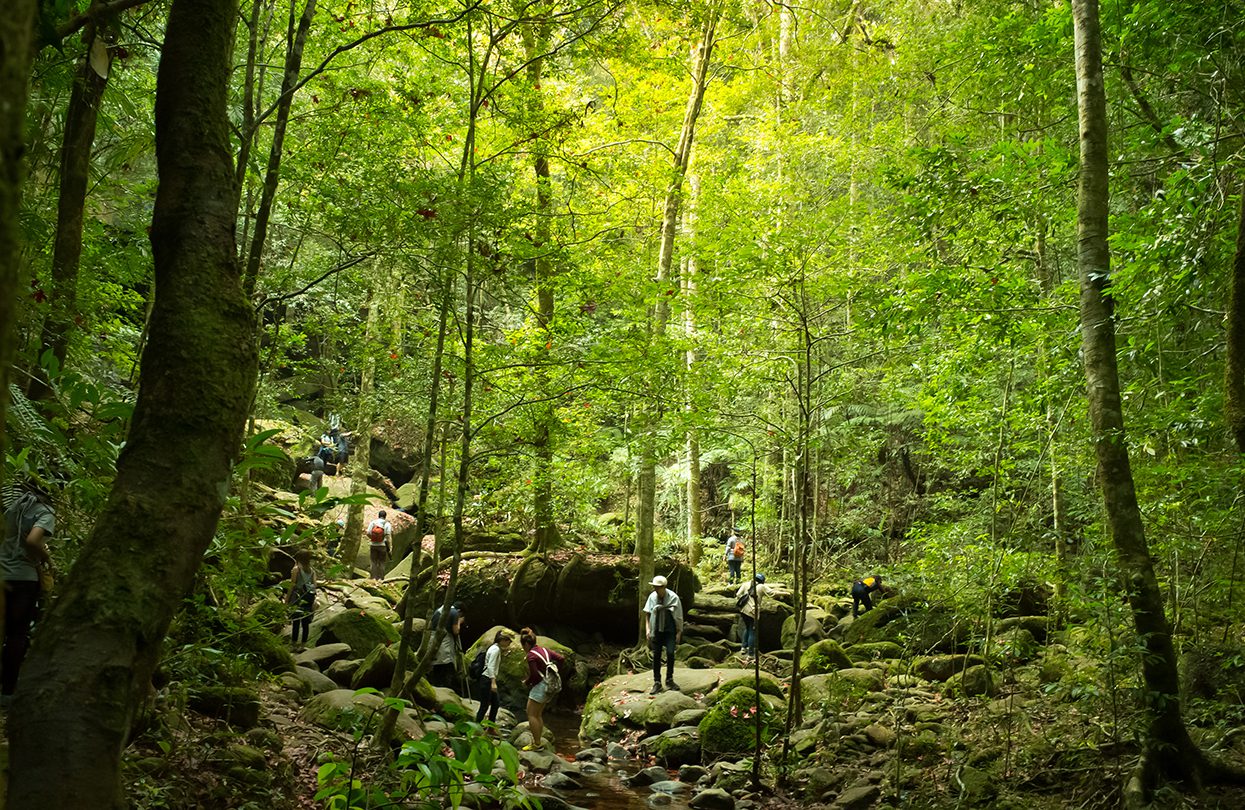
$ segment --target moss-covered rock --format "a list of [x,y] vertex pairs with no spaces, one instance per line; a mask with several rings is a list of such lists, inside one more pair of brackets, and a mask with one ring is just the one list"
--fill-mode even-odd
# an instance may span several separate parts
[[1029,630],[1021,626],[1017,626],[995,637],[996,652],[1010,661],[1022,663],[1027,663],[1035,658],[1040,648],[1039,644]]
[[801,672],[808,674],[823,674],[841,669],[853,667],[853,662],[836,641],[828,639],[824,639],[814,643],[803,652],[800,663]]
[[220,686],[203,686],[188,692],[187,707],[202,715],[219,719],[239,728],[252,728],[258,724],[260,713],[260,703],[258,694],[254,690],[243,687]]
[[655,758],[658,763],[668,769],[690,764],[699,764],[701,760],[701,746],[696,728],[683,727],[670,729],[654,736],[642,739],[638,746],[642,752]]
[[295,666],[294,658],[285,641],[265,628],[256,625],[238,633],[233,639],[232,646],[241,654],[254,660],[262,671],[273,673],[292,672]]
[[939,603],[930,603],[913,594],[905,594],[886,600],[870,611],[864,613],[847,625],[843,632],[843,640],[851,646],[864,642],[889,641],[919,653],[932,652],[957,653],[970,637],[971,625],[956,614],[951,606]]
[[754,750],[757,712],[761,712],[762,728],[762,745],[767,744],[775,732],[778,720],[777,715],[753,688],[739,685],[723,695],[709,710],[697,726],[702,750],[710,754],[743,754]]
[[742,687],[758,690],[762,693],[780,699],[784,699],[784,693],[779,683],[770,673],[762,671],[759,681],[750,673],[746,675],[733,677],[724,681],[706,697],[706,703],[711,706],[715,704],[737,688]]
[[399,639],[399,632],[387,618],[372,614],[362,609],[329,608],[318,613],[312,624],[310,636],[312,643],[319,645],[337,642],[349,645],[353,656],[364,658],[378,646],[397,643]]
[[946,693],[954,695],[971,696],[992,696],[997,694],[998,686],[997,679],[986,665],[976,665],[952,676],[946,683]]
[[842,675],[846,670],[836,672],[804,677],[800,681],[804,705],[810,709],[823,711],[828,714],[844,711],[852,711],[859,707],[870,690],[869,686]]
[[392,680],[397,662],[397,645],[392,646],[378,646],[361,662],[352,675],[351,680],[351,688],[356,689],[368,687],[382,690],[388,688]]
[[1002,635],[1017,627],[1021,627],[1029,631],[1038,643],[1045,643],[1049,629],[1052,621],[1046,616],[1016,616],[1007,618],[999,619],[995,623],[995,635]]
[[702,707],[696,700],[678,691],[665,691],[654,698],[649,704],[643,715],[643,723],[646,729],[654,733],[671,727],[675,716],[686,710]]
[[1240,663],[1245,657],[1245,646],[1234,643],[1223,644],[1212,643],[1186,644],[1182,657],[1182,687],[1186,695],[1194,698],[1223,701],[1236,705],[1245,704],[1245,669]]
[[878,642],[865,642],[852,645],[845,649],[846,655],[854,661],[871,661],[900,659],[903,655],[903,648],[897,643],[886,641]]
[[[347,731],[354,731],[358,729],[371,730],[378,728],[381,717],[383,699],[377,694],[356,694],[353,690],[341,689],[317,695],[307,701],[302,710],[301,717],[306,721],[325,728]],[[398,728],[406,737],[416,738],[422,736],[424,728],[408,709],[399,715]]]
[[[826,638],[824,623],[828,616],[825,611],[815,608],[807,608],[801,635],[805,645]],[[793,648],[796,637],[796,615],[792,614],[783,621],[781,633],[781,643],[784,648]]]
[[940,655],[919,657],[914,660],[911,667],[912,672],[928,681],[945,682],[954,675],[970,667],[986,663],[983,657],[975,655],[960,655]]

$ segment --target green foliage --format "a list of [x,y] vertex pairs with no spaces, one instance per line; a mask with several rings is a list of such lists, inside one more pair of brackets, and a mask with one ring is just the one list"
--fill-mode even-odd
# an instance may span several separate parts
[[[386,771],[369,785],[356,776],[356,763],[330,757],[318,768],[316,800],[330,810],[352,810],[397,802],[406,807],[436,809],[462,806],[468,784],[473,785],[492,801],[505,808],[541,808],[539,800],[527,794],[520,784],[518,751],[506,741],[496,741],[474,722],[459,720],[445,737],[430,733],[419,740],[406,741]],[[403,708],[405,701],[386,699],[385,708]],[[499,765],[501,773],[493,773]]]
[[767,745],[778,731],[780,722],[778,714],[753,688],[746,686],[736,686],[726,691],[701,720],[698,729],[702,750],[711,755],[748,753],[756,748],[756,716],[759,711],[761,718],[761,746]]

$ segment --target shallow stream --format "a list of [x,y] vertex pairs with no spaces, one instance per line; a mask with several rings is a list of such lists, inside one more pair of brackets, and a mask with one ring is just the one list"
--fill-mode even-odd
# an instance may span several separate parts
[[[610,760],[600,773],[577,777],[585,787],[579,790],[551,791],[571,804],[593,810],[652,810],[655,806],[672,810],[686,810],[689,796],[676,796],[659,804],[653,804],[648,801],[654,794],[647,786],[636,788],[625,786],[620,779],[620,770],[630,774],[647,767],[648,763],[637,760]],[[569,712],[553,712],[545,715],[546,727],[553,733],[556,752],[560,757],[573,759],[576,753],[586,747],[579,739],[579,715]]]

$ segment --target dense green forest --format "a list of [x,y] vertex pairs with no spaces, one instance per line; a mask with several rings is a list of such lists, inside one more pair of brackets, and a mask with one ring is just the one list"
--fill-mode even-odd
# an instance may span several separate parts
[[[677,807],[1241,806],[1245,801],[1245,500],[1245,7],[1228,0],[816,0],[809,4],[707,0],[450,0],[10,0],[0,18],[0,433],[6,502],[34,487],[55,511],[54,576],[6,720],[10,808],[604,806],[561,782],[622,769],[663,765]],[[459,665],[490,645],[495,628],[530,626],[574,663],[556,715],[571,716],[585,750],[524,724],[523,650],[504,662],[502,733],[470,723],[476,704],[426,681],[457,601],[470,620]],[[687,613],[675,691],[649,696],[643,607],[655,575],[668,576]],[[728,535],[745,539],[744,582],[762,572],[774,591],[758,608],[761,656],[746,656],[724,557]],[[283,601],[297,550],[312,550],[320,586],[309,649],[292,648]],[[383,509],[394,524],[392,557],[369,572],[367,528]],[[850,587],[869,573],[885,578],[876,607],[854,619]],[[315,714],[336,694],[344,720]]]

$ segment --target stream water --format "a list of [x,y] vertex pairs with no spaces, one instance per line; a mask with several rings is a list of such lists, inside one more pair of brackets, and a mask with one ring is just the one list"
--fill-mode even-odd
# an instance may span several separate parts
[[[619,772],[633,773],[647,767],[647,763],[636,760],[611,760],[600,773],[578,777],[584,788],[579,790],[556,792],[559,797],[574,805],[595,810],[652,810],[656,805],[648,803],[653,794],[648,787],[632,788],[621,783]],[[578,738],[579,715],[567,712],[556,712],[545,714],[546,727],[553,733],[557,753],[561,756],[572,757],[585,747]],[[688,797],[676,797],[667,802],[663,801],[659,807],[669,810],[686,810]]]

